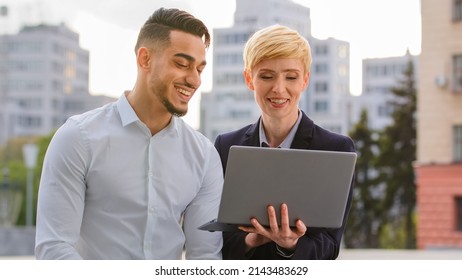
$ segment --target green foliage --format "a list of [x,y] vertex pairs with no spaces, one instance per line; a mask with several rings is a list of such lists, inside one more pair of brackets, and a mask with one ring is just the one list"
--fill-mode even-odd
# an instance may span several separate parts
[[20,194],[18,199],[16,195],[13,203],[20,203],[20,206],[15,206],[14,209],[20,209],[18,210],[9,210],[20,212],[18,213],[9,213],[17,225],[25,225],[26,221],[26,193],[27,173],[27,169],[24,163],[22,149],[23,145],[27,143],[33,143],[37,144],[39,149],[36,167],[34,170],[34,180],[33,185],[34,189],[33,198],[34,209],[33,214],[34,219],[33,223],[35,224],[35,217],[37,201],[37,197],[43,161],[45,154],[54,132],[44,137],[26,138],[16,138],[9,141],[5,146],[0,149],[0,157],[3,159],[0,165],[1,171],[5,167],[7,167],[9,171],[8,178],[10,189]]
[[352,248],[405,248],[410,249],[416,247],[416,224],[415,220],[416,188],[413,164],[416,158],[416,94],[413,64],[410,60],[402,81],[398,81],[397,87],[391,89],[396,101],[392,103],[393,109],[392,117],[393,123],[379,132],[371,131],[367,125],[367,113],[363,111],[360,120],[350,132],[350,136],[355,142],[358,154],[353,202],[345,233],[345,246]]
[[396,101],[393,105],[394,109],[392,114],[393,124],[385,128],[381,134],[379,139],[380,153],[377,160],[377,165],[380,171],[380,178],[386,183],[386,187],[384,201],[384,220],[395,224],[402,218],[404,218],[404,223],[397,223],[405,228],[405,248],[410,249],[416,247],[415,240],[415,223],[412,218],[415,212],[416,198],[416,187],[413,163],[416,159],[416,91],[414,77],[414,66],[410,61],[404,75],[404,79],[399,81],[399,85],[391,90],[396,97]]
[[[396,225],[394,225],[389,223],[384,225],[380,236],[379,247],[385,249],[398,249],[407,248],[407,244],[408,234],[406,228],[406,218],[402,217],[401,219],[396,219]],[[412,216],[413,225],[416,223],[416,214],[414,213]]]
[[380,218],[381,208],[380,197],[376,195],[380,193],[379,185],[375,173],[375,160],[378,147],[376,132],[370,129],[368,125],[368,114],[366,109],[362,109],[360,120],[354,127],[350,133],[350,137],[354,140],[358,157],[355,172],[355,187],[353,191],[353,198],[344,238],[345,245],[349,248],[375,248],[379,246],[379,234],[381,227]]

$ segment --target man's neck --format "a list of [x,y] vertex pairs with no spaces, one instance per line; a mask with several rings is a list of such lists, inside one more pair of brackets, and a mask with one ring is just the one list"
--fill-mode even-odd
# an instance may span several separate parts
[[172,118],[172,114],[165,109],[157,100],[152,99],[156,97],[151,97],[147,96],[134,89],[134,90],[125,92],[128,101],[137,115],[140,120],[148,127],[152,135],[156,134],[163,129],[168,126]]

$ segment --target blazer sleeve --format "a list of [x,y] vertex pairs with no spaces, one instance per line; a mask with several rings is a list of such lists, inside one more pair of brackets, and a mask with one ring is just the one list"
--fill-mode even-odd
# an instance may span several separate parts
[[[353,178],[350,184],[350,189],[342,225],[340,228],[334,229],[330,229],[308,228],[306,234],[299,239],[293,259],[315,259],[332,260],[337,258],[341,247],[341,241],[345,228],[348,215],[351,208],[354,178]],[[354,142],[348,137],[339,135],[334,137],[337,141],[332,142],[330,148],[337,151],[355,152]],[[317,148],[317,143],[312,143],[313,148]]]

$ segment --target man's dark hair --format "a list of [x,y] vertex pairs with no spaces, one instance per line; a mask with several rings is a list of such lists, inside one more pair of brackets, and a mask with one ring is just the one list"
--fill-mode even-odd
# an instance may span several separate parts
[[206,49],[210,44],[210,35],[207,28],[203,22],[187,12],[177,9],[171,8],[173,9],[160,8],[153,13],[141,28],[135,48],[135,52],[139,49],[144,42],[155,42],[161,45],[169,43],[170,39],[170,32],[173,30],[177,30],[189,33],[196,36],[203,38]]

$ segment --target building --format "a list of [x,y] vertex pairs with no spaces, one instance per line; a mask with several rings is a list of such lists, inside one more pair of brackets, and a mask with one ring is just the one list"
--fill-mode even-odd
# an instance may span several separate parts
[[421,249],[434,248],[462,248],[462,0],[443,0],[439,1],[421,0],[422,24],[422,51],[420,56],[419,79],[417,126],[417,161],[415,167],[417,178],[417,209],[418,213],[417,228],[417,247]]
[[392,124],[393,120],[391,116],[393,109],[392,103],[397,99],[391,91],[392,88],[399,86],[399,81],[404,80],[404,72],[407,68],[410,61],[414,64],[414,78],[417,82],[418,76],[418,70],[419,56],[413,56],[408,52],[403,56],[380,58],[370,58],[362,60],[362,92],[360,96],[352,96],[348,103],[350,122],[353,125],[359,121],[361,112],[364,108],[368,113],[368,123],[371,129],[379,131]]
[[0,144],[4,144],[9,138],[20,136],[43,135],[48,134],[61,125],[70,116],[101,105],[108,100],[103,97],[94,97],[89,94],[89,52],[79,47],[79,35],[71,30],[65,24],[54,26],[47,25],[29,26],[22,28],[18,34],[0,36]]
[[343,98],[349,96],[349,43],[331,38],[324,40],[315,39],[311,35],[310,9],[289,0],[257,0],[253,1],[241,0],[236,0],[236,8],[233,28],[213,29],[213,80],[211,92],[205,92],[201,94],[200,115],[200,131],[213,141],[219,133],[230,131],[257,121],[260,113],[252,92],[246,87],[243,76],[244,65],[242,56],[245,43],[252,34],[259,29],[274,24],[282,24],[295,29],[310,42],[313,58],[311,69],[310,85],[300,101],[300,108],[308,113],[318,124],[334,131],[343,133],[347,132],[344,114]]
[[308,37],[312,50],[312,62],[310,74],[310,83],[305,94],[302,97],[300,101],[300,108],[306,112],[317,124],[331,131],[347,135],[350,125],[348,116],[348,109],[347,102],[351,96],[350,91],[350,79],[349,70],[350,66],[349,57],[349,43],[347,42],[330,38],[324,40]]

